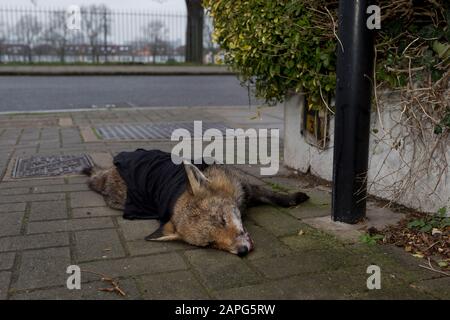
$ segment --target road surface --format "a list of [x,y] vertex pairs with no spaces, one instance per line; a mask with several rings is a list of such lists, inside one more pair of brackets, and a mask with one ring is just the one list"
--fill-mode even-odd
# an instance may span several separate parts
[[[11,111],[31,111],[92,108],[109,106],[122,107],[160,107],[183,106],[233,106],[248,105],[248,93],[247,88],[241,86],[236,76],[221,76],[57,76],[53,77],[45,76],[0,76],[0,112]],[[251,103],[256,103],[254,98]]]

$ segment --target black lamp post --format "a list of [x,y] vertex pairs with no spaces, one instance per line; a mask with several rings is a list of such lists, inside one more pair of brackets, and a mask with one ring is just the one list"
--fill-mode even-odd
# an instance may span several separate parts
[[369,0],[339,0],[339,26],[338,35],[340,40],[338,44],[335,129],[334,146],[333,175],[332,220],[350,223],[356,223],[365,217],[366,209],[367,181],[370,119],[374,52],[373,39],[373,31],[369,30],[366,24],[368,16],[366,12],[369,4]]

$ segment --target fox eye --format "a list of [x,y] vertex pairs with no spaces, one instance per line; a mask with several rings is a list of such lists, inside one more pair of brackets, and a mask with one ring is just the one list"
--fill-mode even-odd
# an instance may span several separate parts
[[226,221],[224,217],[220,217],[220,222],[222,226],[226,226]]

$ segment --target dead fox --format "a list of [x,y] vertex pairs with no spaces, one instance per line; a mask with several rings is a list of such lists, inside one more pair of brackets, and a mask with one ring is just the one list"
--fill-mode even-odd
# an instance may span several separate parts
[[[146,237],[146,240],[161,241],[182,240],[192,245],[204,247],[209,246],[235,254],[244,256],[253,249],[253,242],[242,223],[242,215],[246,208],[260,204],[270,204],[285,207],[295,206],[305,201],[310,197],[301,192],[290,194],[276,193],[268,189],[249,183],[246,177],[230,166],[213,164],[201,170],[196,166],[186,161],[179,165],[163,163],[170,168],[184,168],[183,173],[185,177],[184,185],[180,193],[176,194],[170,209],[170,215],[157,231]],[[108,206],[115,209],[124,210],[130,203],[131,194],[139,191],[135,185],[131,186],[128,177],[121,171],[122,167],[117,163],[115,158],[115,165],[108,169],[87,168],[83,171],[90,176],[88,183],[91,189],[102,194]],[[164,189],[159,195],[159,187],[170,186],[171,180],[166,171],[163,176],[167,183],[157,182],[155,187],[143,197],[155,201],[157,206],[160,198],[166,196]],[[152,175],[162,175],[154,170],[147,172],[147,176],[134,172],[136,179],[152,180]],[[141,161],[137,166],[152,165]],[[143,181],[141,185],[147,186],[147,181]],[[166,161],[172,161],[168,157]]]

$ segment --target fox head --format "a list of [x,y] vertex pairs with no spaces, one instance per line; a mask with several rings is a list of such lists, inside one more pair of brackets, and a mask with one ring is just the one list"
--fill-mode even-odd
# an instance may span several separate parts
[[243,226],[239,207],[240,199],[244,193],[240,184],[230,179],[226,172],[214,166],[209,167],[206,171],[206,175],[195,166],[185,162],[184,166],[187,174],[187,185],[186,190],[176,202],[171,220],[155,232],[146,238],[146,240],[168,241],[173,240],[182,240],[190,244],[198,246],[209,246],[235,254],[244,256],[253,249],[253,243],[248,233]]

